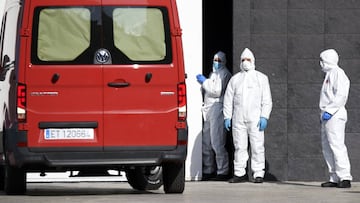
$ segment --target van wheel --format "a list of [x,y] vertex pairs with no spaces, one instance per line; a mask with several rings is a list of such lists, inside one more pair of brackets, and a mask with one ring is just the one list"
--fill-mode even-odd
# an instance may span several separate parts
[[185,186],[185,164],[186,163],[183,162],[179,163],[165,163],[163,166],[163,175],[164,189],[165,193],[183,193]]
[[4,183],[4,189],[6,194],[9,195],[20,195],[25,194],[26,190],[26,174],[24,170],[25,169],[9,166],[11,165],[6,164],[5,166]]
[[159,189],[162,185],[163,184],[162,177],[162,167],[160,166],[157,166],[153,167],[137,167],[130,169],[126,170],[126,175],[128,182],[132,188],[143,191],[146,190],[155,190]]

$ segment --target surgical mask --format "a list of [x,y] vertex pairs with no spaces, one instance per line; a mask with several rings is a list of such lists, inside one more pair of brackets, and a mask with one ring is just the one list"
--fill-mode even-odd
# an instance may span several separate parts
[[240,64],[242,65],[242,69],[245,71],[247,71],[251,69],[251,62],[249,61],[244,61]]
[[213,71],[218,71],[216,70],[220,69],[221,65],[219,62],[215,61],[213,63]]

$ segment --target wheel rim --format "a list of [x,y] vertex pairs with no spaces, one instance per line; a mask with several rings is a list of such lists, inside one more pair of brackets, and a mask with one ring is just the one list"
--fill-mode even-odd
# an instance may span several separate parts
[[157,184],[161,182],[162,176],[162,167],[160,166],[154,166],[156,167],[151,167],[147,174],[146,175],[149,183],[153,184]]

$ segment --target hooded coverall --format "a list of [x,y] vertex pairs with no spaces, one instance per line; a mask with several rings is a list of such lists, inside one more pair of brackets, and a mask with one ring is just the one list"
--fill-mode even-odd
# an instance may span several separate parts
[[232,75],[225,66],[226,62],[226,58],[224,52],[219,52],[214,55],[214,59],[219,57],[220,61],[218,69],[213,68],[213,72],[211,73],[209,78],[204,81],[202,85],[202,89],[204,93],[204,103],[202,108],[203,118],[204,119],[202,143],[203,173],[207,174],[228,175],[229,171],[229,162],[228,153],[225,147],[226,141],[226,133],[223,124],[223,100],[226,87]]
[[[347,101],[350,84],[350,82],[344,71],[338,66],[339,57],[337,53],[334,49],[329,49],[324,51],[320,54],[322,70],[326,73],[320,94],[319,107],[321,111],[320,117],[321,125],[322,151],[329,170],[330,177],[329,181],[336,183],[345,180],[352,180],[352,177],[350,173],[350,162],[348,156],[347,149],[345,145],[345,127],[347,120],[347,110],[344,108]],[[327,121],[322,119],[322,115],[326,112],[333,116]]]
[[[232,119],[232,129],[233,141],[235,150],[234,155],[234,175],[240,177],[246,174],[245,170],[247,161],[249,159],[248,150],[248,140],[249,138],[251,149],[251,167],[254,179],[258,177],[264,178],[265,162],[264,131],[259,131],[259,120],[262,117],[268,120],[272,109],[272,101],[270,87],[268,77],[255,69],[255,58],[252,52],[246,48],[241,55],[240,71],[231,78],[227,87],[224,99],[224,119]],[[250,63],[246,67],[244,59],[251,59]]]

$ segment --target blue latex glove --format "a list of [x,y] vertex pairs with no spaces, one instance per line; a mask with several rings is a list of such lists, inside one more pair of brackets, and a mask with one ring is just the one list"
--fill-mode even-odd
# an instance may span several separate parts
[[229,131],[230,131],[231,125],[231,119],[225,119],[224,123],[225,127],[226,130]]
[[263,117],[260,117],[260,120],[258,124],[259,128],[260,131],[264,131],[267,126],[267,119]]
[[324,112],[322,116],[322,120],[326,121],[330,119],[331,119],[332,115],[327,112]]
[[203,82],[207,79],[204,75],[200,74],[199,73],[196,77],[198,82],[201,84],[203,84]]

